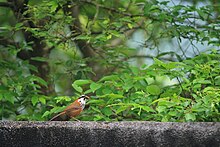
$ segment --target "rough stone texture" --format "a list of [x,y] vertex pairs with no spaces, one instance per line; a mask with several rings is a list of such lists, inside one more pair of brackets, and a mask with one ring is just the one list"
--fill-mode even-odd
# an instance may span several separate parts
[[73,147],[87,146],[92,147],[102,146],[103,147],[125,147],[123,146],[132,147],[142,146],[153,147],[155,146],[162,147],[220,147],[220,123],[170,123],[148,122],[69,122],[27,122],[5,121],[0,121],[0,147],[17,147],[41,147],[48,146],[59,147],[63,146],[68,147],[68,146]]

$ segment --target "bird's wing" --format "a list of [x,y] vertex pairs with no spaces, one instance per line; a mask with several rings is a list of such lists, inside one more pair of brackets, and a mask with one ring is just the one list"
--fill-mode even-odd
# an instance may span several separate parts
[[73,103],[67,107],[64,111],[68,117],[69,116],[71,118],[76,116],[79,115],[82,110],[82,108],[78,102],[75,102]]
[[65,108],[64,111],[69,111],[72,110],[70,111],[75,110],[81,109],[80,103],[76,101],[74,102]]

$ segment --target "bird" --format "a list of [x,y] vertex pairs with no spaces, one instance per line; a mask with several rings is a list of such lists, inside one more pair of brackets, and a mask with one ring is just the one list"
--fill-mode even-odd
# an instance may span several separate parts
[[[63,111],[56,115],[52,118],[51,117],[50,121],[67,121],[71,119],[76,117],[77,116],[82,112],[84,108],[86,103],[86,99],[90,99],[90,97],[86,95],[81,95],[80,97],[71,104],[64,109]],[[77,120],[76,118],[75,120]]]

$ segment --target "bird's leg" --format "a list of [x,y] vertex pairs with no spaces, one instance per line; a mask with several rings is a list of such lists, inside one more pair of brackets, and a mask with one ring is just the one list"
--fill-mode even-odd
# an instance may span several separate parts
[[70,118],[73,119],[76,121],[80,122],[80,120],[79,120],[74,117]]

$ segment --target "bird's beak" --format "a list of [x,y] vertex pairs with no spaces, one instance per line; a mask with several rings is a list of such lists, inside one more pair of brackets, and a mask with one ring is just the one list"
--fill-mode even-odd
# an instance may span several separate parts
[[90,97],[86,95],[85,96],[86,99],[90,99]]

